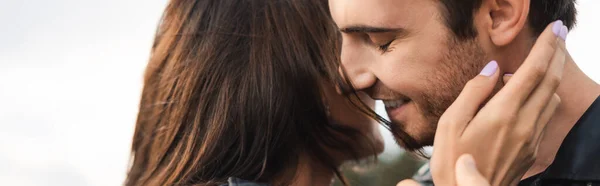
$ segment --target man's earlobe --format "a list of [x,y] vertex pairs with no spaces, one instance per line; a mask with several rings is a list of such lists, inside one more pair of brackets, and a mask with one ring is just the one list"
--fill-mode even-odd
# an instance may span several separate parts
[[489,29],[489,34],[494,45],[499,46],[505,46],[511,43],[523,30],[527,22],[529,12],[530,0],[489,0],[490,6],[489,11],[489,15],[491,19],[492,23]]

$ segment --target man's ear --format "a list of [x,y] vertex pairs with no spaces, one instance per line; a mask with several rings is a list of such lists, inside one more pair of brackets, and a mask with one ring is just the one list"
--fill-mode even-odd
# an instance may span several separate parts
[[486,29],[489,33],[490,38],[494,45],[499,46],[505,46],[511,43],[524,28],[526,24],[530,9],[530,0],[484,0],[482,6],[482,10],[487,11],[489,17],[485,20],[490,21]]

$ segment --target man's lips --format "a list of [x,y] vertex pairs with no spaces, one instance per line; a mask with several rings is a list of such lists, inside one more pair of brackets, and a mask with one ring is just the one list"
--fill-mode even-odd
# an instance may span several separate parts
[[397,99],[395,100],[382,100],[386,108],[386,109],[388,108],[392,108],[390,109],[396,108],[401,106],[407,102],[408,102],[407,100],[403,99]]
[[406,100],[400,99],[398,100],[384,100],[385,108],[390,118],[400,115],[402,112],[406,107],[409,102],[410,104],[410,100]]

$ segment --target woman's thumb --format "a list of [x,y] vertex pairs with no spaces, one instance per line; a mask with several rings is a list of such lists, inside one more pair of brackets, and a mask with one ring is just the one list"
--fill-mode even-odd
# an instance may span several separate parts
[[457,185],[460,186],[490,186],[489,182],[484,178],[478,170],[472,155],[468,154],[463,154],[457,160],[455,168]]
[[422,184],[419,184],[419,183],[415,181],[410,179],[405,179],[407,180],[403,180],[396,185],[397,186],[419,186]]

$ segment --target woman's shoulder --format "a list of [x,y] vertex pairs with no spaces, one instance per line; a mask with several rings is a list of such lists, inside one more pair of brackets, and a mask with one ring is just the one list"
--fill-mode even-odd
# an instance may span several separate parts
[[257,183],[249,181],[244,180],[242,179],[231,177],[228,179],[228,183],[220,186],[268,186],[267,184]]

